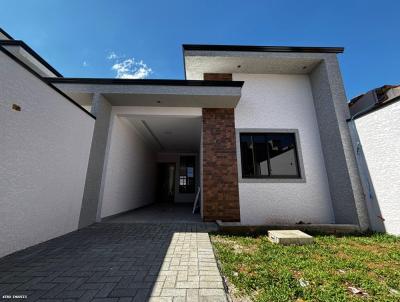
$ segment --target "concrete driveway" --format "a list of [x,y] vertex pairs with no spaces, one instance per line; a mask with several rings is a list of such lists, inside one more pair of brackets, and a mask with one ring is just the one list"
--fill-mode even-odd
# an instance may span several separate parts
[[26,296],[28,301],[182,301],[226,301],[226,295],[207,232],[216,228],[214,224],[198,223],[166,223],[162,224],[142,223],[99,223],[29,248],[0,259],[0,293],[3,298],[15,295]]

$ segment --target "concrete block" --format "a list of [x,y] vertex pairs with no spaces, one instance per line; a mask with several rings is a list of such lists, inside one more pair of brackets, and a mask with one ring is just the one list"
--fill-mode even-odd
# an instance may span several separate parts
[[313,237],[299,230],[271,230],[273,231],[268,231],[268,237],[271,242],[283,245],[301,245],[313,243]]

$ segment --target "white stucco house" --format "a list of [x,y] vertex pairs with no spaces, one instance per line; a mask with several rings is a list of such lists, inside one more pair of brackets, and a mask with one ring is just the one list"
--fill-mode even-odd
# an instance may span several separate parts
[[365,194],[371,230],[385,232],[400,236],[400,137],[400,85],[395,86],[386,85],[370,91],[351,100],[349,104],[351,115],[349,123],[358,165]]
[[355,225],[365,230],[369,225],[364,196],[347,122],[350,117],[337,58],[344,48],[332,47],[234,46],[230,45],[183,45],[185,80],[142,79],[65,78],[22,41],[16,40],[1,30],[0,40],[0,256],[94,223],[105,218],[161,201],[173,204],[194,202],[196,195],[200,191],[200,214],[204,221],[238,222],[244,225],[337,224]]

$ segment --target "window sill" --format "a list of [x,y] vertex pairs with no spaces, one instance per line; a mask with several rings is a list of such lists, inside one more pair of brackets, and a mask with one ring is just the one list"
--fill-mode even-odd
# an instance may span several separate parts
[[239,177],[239,183],[306,183],[306,179],[304,178],[243,178]]

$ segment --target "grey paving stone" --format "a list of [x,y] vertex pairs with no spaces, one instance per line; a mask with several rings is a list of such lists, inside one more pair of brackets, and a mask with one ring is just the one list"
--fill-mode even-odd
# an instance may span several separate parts
[[78,288],[81,289],[85,290],[90,289],[100,289],[104,287],[106,285],[102,283],[84,283]]
[[96,297],[107,297],[111,291],[115,288],[116,284],[117,283],[105,283],[107,284],[103,284],[102,288],[98,292],[96,295]]
[[218,270],[207,231],[207,224],[194,224],[120,223],[99,223],[26,249],[0,259],[0,294],[28,294],[29,300],[48,301],[101,301],[105,302],[152,301],[211,301],[213,297],[219,301],[225,301],[226,297],[222,284],[222,279]]
[[80,298],[85,292],[85,290],[65,290],[61,292],[56,296],[63,299],[74,298]]
[[70,284],[67,288],[69,290],[74,290],[79,288],[82,284],[86,282],[87,278],[76,278],[76,280]]
[[128,297],[121,297],[123,298],[119,298],[118,301],[119,302],[129,302],[133,300],[132,298]]
[[132,301],[137,302],[147,301],[150,294],[150,290],[148,289],[138,289],[138,290],[135,296]]
[[67,287],[70,285],[67,283],[59,283],[53,288],[49,291],[46,292],[43,296],[43,298],[47,298],[50,299],[55,297],[62,291]]
[[109,293],[109,297],[134,297],[138,291],[138,289],[132,288],[127,288],[123,289],[116,289],[112,290],[110,294]]

